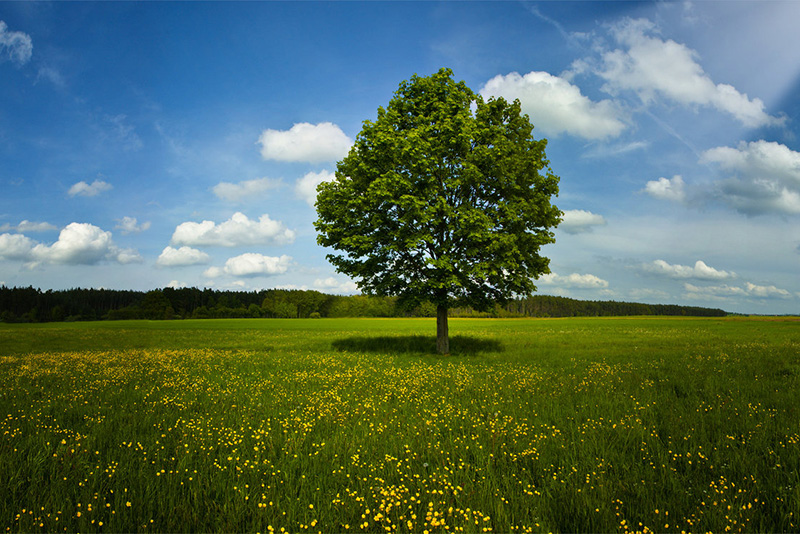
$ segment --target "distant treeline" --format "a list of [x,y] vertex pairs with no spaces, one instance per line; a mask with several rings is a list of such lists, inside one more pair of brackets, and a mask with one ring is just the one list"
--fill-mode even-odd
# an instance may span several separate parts
[[[195,318],[308,318],[333,317],[434,317],[437,309],[431,304],[424,304],[411,309],[401,308],[394,297],[343,296],[326,294],[311,290],[289,290],[275,289],[249,292],[188,288],[166,288],[146,292],[136,291],[93,289],[47,290],[0,286],[0,322],[33,322],[144,319],[157,320]],[[513,300],[486,312],[477,312],[470,308],[454,308],[450,310],[451,317],[553,317],[650,315],[725,316],[724,310],[674,305],[662,305],[609,301],[584,301],[554,296],[539,295]]]

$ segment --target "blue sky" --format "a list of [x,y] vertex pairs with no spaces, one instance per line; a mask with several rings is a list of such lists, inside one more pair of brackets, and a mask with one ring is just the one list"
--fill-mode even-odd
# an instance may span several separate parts
[[223,3],[0,2],[0,284],[54,289],[89,287],[144,290],[171,285],[250,290],[285,286],[351,294],[356,285],[333,270],[315,241],[313,199],[315,184],[330,177],[363,124],[388,102],[401,81],[446,67],[484,97],[519,98],[539,137],[546,137],[552,170],[562,178],[557,204],[566,214],[554,244],[544,248],[553,272],[539,280],[539,292],[576,298],[698,305],[752,313],[800,313],[800,62],[800,2],[257,2]]

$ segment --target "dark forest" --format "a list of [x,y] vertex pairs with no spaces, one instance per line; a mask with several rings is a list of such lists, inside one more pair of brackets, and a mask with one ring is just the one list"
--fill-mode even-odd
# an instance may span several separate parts
[[[46,322],[131,319],[164,320],[195,318],[305,318],[342,317],[436,317],[435,305],[425,303],[410,310],[399,306],[395,298],[358,295],[346,296],[325,294],[317,291],[276,289],[246,292],[190,288],[164,288],[146,292],[126,290],[91,289],[47,290],[1,286],[0,291],[0,322]],[[489,312],[479,312],[467,307],[457,307],[450,310],[450,317],[560,317],[653,315],[722,317],[728,314],[724,310],[688,306],[609,301],[585,301],[555,296],[537,295],[531,297],[511,300],[503,304],[497,304]]]

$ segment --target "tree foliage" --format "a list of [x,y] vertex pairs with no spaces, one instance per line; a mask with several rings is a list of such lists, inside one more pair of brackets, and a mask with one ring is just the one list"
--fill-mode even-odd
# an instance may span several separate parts
[[550,200],[558,193],[558,177],[553,174],[545,155],[546,140],[534,140],[529,118],[521,112],[519,100],[511,103],[501,98],[485,100],[461,82],[454,82],[450,69],[442,69],[436,74],[404,81],[386,108],[379,108],[376,121],[366,121],[348,155],[337,166],[336,179],[318,186],[317,213],[318,242],[339,252],[326,256],[339,272],[355,277],[360,290],[371,295],[397,295],[401,303],[415,305],[426,300],[435,304],[440,311],[463,304],[484,310],[515,295],[528,295],[536,289],[533,280],[549,272],[548,259],[539,254],[541,246],[554,242],[553,228],[560,222],[561,212]]
[[401,301],[416,304],[427,299],[438,305],[469,305],[483,310],[516,294],[526,295],[535,290],[533,279],[548,271],[548,259],[539,255],[540,247],[555,240],[550,229],[558,224],[561,213],[549,200],[558,193],[558,177],[551,172],[545,157],[546,140],[533,140],[531,122],[520,111],[519,102],[509,103],[502,98],[485,101],[462,82],[454,82],[451,70],[444,69],[426,79],[416,76],[403,83],[385,110],[379,107],[377,121],[366,121],[348,156],[337,166],[336,181],[320,184],[317,200],[319,243],[343,253],[327,255],[339,271],[357,278],[360,289],[368,294],[398,295]]

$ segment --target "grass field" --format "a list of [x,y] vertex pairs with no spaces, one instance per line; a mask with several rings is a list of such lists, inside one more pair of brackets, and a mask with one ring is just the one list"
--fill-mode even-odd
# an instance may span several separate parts
[[578,318],[501,320],[450,319],[452,356],[435,356],[434,319],[237,320],[0,325],[0,527],[6,531],[447,532],[800,531],[800,321],[790,319]]

